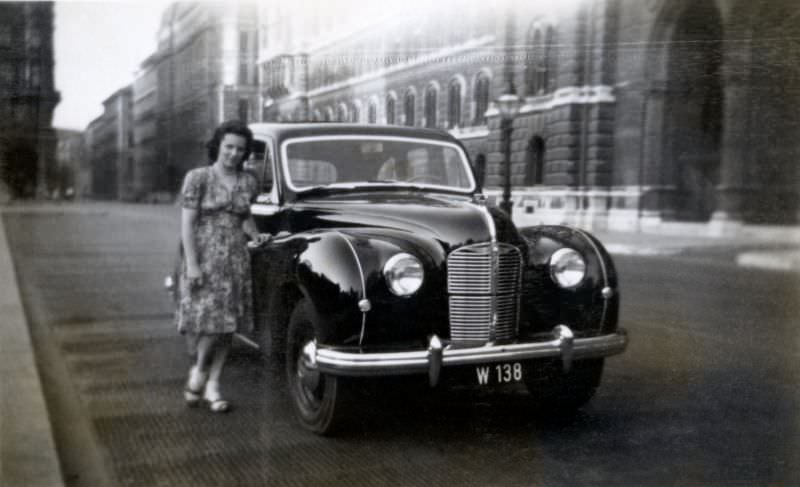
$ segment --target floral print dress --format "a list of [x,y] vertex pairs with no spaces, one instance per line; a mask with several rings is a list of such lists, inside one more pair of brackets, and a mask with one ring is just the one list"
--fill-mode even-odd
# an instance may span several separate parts
[[250,257],[246,244],[247,240],[242,225],[249,214],[250,204],[257,194],[257,180],[248,172],[238,172],[236,185],[230,191],[210,166],[189,170],[184,180],[181,198],[182,207],[198,211],[194,234],[197,257],[204,281],[200,287],[190,287],[186,274],[186,262],[182,263],[179,281],[180,300],[176,316],[178,331],[195,335],[222,334],[251,331],[253,326]]

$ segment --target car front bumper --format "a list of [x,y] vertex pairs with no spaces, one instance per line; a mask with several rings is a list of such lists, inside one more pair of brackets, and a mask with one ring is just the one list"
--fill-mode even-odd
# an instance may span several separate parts
[[427,350],[379,353],[360,353],[346,352],[319,346],[314,342],[308,343],[303,350],[303,366],[310,372],[317,372],[339,376],[381,376],[414,374],[427,372],[431,386],[437,385],[442,367],[549,358],[560,358],[565,371],[569,370],[574,359],[598,358],[622,353],[628,345],[627,332],[622,328],[611,334],[584,338],[575,338],[571,329],[563,324],[554,327],[549,338],[544,340],[507,344],[488,343],[479,347],[459,348],[451,345],[445,346],[436,335],[430,336]]

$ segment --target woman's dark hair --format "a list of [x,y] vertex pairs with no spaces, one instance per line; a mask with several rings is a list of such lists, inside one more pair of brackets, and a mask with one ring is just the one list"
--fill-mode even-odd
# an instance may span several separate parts
[[212,137],[206,144],[207,152],[210,164],[213,164],[217,159],[221,142],[226,134],[231,134],[241,136],[246,139],[245,152],[240,162],[237,166],[237,170],[241,170],[244,163],[249,157],[251,152],[254,138],[252,131],[248,128],[246,124],[238,120],[230,120],[222,123],[216,128]]

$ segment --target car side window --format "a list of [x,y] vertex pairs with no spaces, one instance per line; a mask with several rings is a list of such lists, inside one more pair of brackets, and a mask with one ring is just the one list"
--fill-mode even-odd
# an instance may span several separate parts
[[272,191],[273,181],[272,168],[269,145],[263,141],[254,139],[251,153],[249,159],[245,162],[244,169],[254,175],[258,179],[260,193],[268,193]]

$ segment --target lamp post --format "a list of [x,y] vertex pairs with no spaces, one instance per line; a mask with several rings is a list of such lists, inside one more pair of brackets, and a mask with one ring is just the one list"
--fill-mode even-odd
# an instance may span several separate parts
[[504,150],[504,179],[502,199],[499,207],[510,217],[512,217],[511,188],[511,137],[513,130],[513,121],[519,111],[520,105],[520,100],[515,90],[513,82],[509,82],[504,93],[496,100],[501,119],[501,123],[500,127]]

